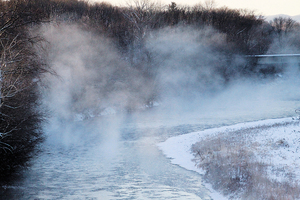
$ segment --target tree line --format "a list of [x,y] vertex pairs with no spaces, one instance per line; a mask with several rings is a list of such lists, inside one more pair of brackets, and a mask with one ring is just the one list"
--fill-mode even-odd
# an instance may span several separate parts
[[[228,81],[234,73],[251,74],[256,64],[243,66],[238,72],[227,69],[235,55],[250,55],[272,53],[288,53],[300,49],[299,24],[291,19],[280,17],[268,22],[261,16],[256,16],[254,12],[242,9],[231,9],[227,7],[214,7],[212,1],[192,6],[181,6],[171,1],[169,5],[164,5],[148,0],[135,0],[126,6],[114,6],[106,2],[90,4],[88,1],[78,0],[0,0],[0,123],[0,180],[3,181],[9,175],[14,173],[21,167],[25,166],[36,151],[36,147],[44,140],[41,128],[45,115],[40,107],[40,96],[39,85],[41,77],[46,73],[53,73],[40,52],[47,51],[42,44],[46,43],[42,37],[32,34],[32,30],[45,23],[50,23],[54,21],[58,23],[78,23],[82,29],[103,35],[111,39],[118,50],[128,61],[129,65],[138,70],[148,83],[155,79],[155,62],[153,54],[146,46],[146,40],[151,32],[167,28],[184,27],[191,27],[195,30],[202,30],[207,27],[211,27],[224,37],[225,44],[212,46],[218,51],[222,53],[226,58],[223,64],[215,71]],[[157,96],[157,90],[153,89],[153,94],[144,99],[145,103],[151,105]]]

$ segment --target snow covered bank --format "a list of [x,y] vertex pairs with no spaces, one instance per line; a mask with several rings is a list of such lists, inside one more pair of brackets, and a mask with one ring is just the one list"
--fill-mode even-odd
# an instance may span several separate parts
[[[282,119],[273,119],[247,123],[243,123],[235,125],[211,129],[178,136],[170,138],[164,142],[158,144],[158,146],[166,156],[172,159],[171,163],[179,165],[189,170],[195,171],[201,174],[205,174],[203,170],[197,168],[195,161],[191,161],[195,158],[191,150],[192,145],[200,141],[203,143],[210,138],[217,137],[226,138],[231,137],[235,139],[240,139],[243,144],[247,146],[253,153],[256,160],[267,163],[269,167],[268,170],[268,175],[270,179],[278,181],[288,181],[291,175],[295,178],[292,180],[299,180],[300,176],[300,159],[299,155],[300,149],[300,133],[299,120],[294,120],[291,118],[284,118]],[[226,199],[212,190],[211,198],[215,199]],[[233,146],[237,144],[230,144]]]

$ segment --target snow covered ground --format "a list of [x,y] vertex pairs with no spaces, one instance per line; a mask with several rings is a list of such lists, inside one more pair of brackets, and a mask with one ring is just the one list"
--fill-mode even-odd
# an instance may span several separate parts
[[[195,132],[170,138],[163,142],[158,144],[158,146],[168,158],[171,158],[171,162],[187,169],[195,171],[203,175],[204,171],[196,167],[195,161],[191,161],[196,157],[192,153],[191,148],[194,143],[201,141],[205,141],[205,138],[210,138],[215,136],[228,137],[228,135],[237,133],[247,129],[251,129],[251,133],[242,135],[244,140],[246,136],[246,142],[253,152],[257,160],[269,164],[271,167],[268,172],[269,178],[278,181],[287,181],[287,177],[293,176],[297,182],[300,178],[300,128],[298,119],[288,118],[284,118],[280,119],[273,119],[247,123],[243,123],[230,126],[223,127],[205,130],[199,132]],[[211,188],[211,198],[219,200],[227,198],[218,193]],[[208,188],[211,186],[205,184]]]

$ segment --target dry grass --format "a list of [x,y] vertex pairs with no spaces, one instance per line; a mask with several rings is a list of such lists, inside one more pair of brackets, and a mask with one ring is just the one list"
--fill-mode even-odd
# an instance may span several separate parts
[[241,199],[285,200],[296,199],[300,197],[300,188],[297,181],[293,179],[293,174],[286,174],[285,181],[280,182],[272,179],[268,175],[268,169],[272,168],[271,164],[258,161],[253,153],[259,144],[248,140],[249,138],[262,131],[274,127],[285,126],[288,124],[284,123],[285,124],[275,124],[271,126],[263,126],[251,128],[247,128],[225,133],[219,133],[213,136],[205,138],[201,141],[193,145],[192,150],[195,156],[195,161],[197,166],[205,170],[205,178],[212,184],[213,188],[232,199],[240,198]]

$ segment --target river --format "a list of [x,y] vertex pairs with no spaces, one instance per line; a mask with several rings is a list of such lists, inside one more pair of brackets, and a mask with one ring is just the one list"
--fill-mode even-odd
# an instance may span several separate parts
[[172,164],[155,145],[170,137],[215,127],[270,118],[289,117],[295,115],[294,110],[300,107],[300,102],[291,100],[278,103],[264,109],[246,109],[221,107],[209,112],[192,111],[186,112],[161,112],[161,109],[155,108],[140,112],[121,116],[117,115],[106,116],[78,122],[56,122],[56,128],[47,131],[48,137],[41,147],[42,151],[34,158],[30,167],[23,174],[21,178],[6,186],[1,191],[1,199],[105,199],[211,199],[209,190],[204,185],[201,175]]

